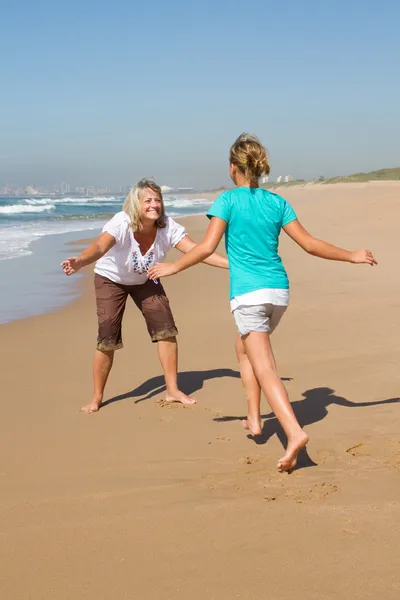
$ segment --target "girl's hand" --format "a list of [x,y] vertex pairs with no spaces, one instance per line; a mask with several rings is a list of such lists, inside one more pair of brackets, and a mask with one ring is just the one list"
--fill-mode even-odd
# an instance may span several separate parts
[[68,276],[75,274],[81,267],[82,266],[78,257],[71,257],[61,263],[61,267],[63,268],[65,274]]
[[178,271],[174,263],[163,262],[165,263],[159,263],[150,268],[147,273],[150,280],[155,280],[163,277],[167,277],[176,274]]
[[372,266],[376,265],[378,264],[373,255],[371,251],[363,249],[361,249],[351,253],[351,262],[357,264],[368,264]]

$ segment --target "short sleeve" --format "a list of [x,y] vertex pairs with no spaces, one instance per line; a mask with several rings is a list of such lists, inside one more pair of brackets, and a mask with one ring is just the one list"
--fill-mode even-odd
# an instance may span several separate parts
[[168,231],[167,231],[170,247],[174,247],[187,235],[184,227],[176,222],[172,219],[168,217],[168,226],[167,224]]
[[123,227],[122,229],[123,220],[121,217],[121,213],[117,213],[113,218],[104,225],[102,232],[110,234],[115,239],[117,243],[121,243],[123,236]]
[[286,200],[282,199],[283,201],[283,210],[282,227],[297,219],[297,215],[292,207]]
[[217,217],[227,222],[228,224],[230,218],[231,208],[229,199],[225,194],[221,194],[214,202],[210,208],[207,213],[207,217],[211,219],[213,217]]

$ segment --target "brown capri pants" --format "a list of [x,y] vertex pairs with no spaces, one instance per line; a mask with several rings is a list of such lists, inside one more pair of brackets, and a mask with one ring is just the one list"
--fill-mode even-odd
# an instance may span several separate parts
[[122,285],[96,273],[94,278],[98,323],[97,349],[101,351],[110,351],[119,349],[123,347],[122,338],[122,320],[128,295],[132,298],[136,305],[141,311],[144,317],[151,340],[154,342],[176,336],[178,332],[173,318],[168,299],[161,284],[148,280],[144,285]]

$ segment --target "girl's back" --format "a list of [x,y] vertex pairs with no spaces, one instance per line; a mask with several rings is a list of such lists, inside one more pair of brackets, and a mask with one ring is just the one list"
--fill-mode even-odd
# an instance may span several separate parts
[[264,189],[260,188],[240,187],[220,194],[208,213],[209,217],[216,216],[226,221],[225,243],[229,261],[231,281],[231,298],[243,294],[265,288],[287,289],[289,285],[287,275],[278,253],[279,236],[281,228],[297,218],[293,209],[283,198]]

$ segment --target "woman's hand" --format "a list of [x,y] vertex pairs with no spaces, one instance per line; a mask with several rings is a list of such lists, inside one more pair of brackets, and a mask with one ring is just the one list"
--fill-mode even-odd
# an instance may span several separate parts
[[171,276],[179,272],[174,263],[163,262],[165,263],[159,263],[150,268],[147,273],[150,280],[155,280],[164,277]]
[[[220,268],[229,269],[228,259],[221,255],[215,252],[203,261],[203,263],[212,266]],[[198,245],[187,235],[175,246],[176,249],[185,254],[189,252]]]
[[83,267],[91,264],[103,256],[115,245],[116,241],[112,235],[104,231],[90,246],[83,251],[79,257],[71,257],[61,263],[61,266],[67,276],[73,275],[76,272]]
[[63,268],[65,274],[68,276],[75,274],[82,266],[82,265],[78,257],[71,257],[61,263],[61,267]]
[[371,251],[365,249],[361,249],[351,253],[351,262],[355,264],[368,264],[372,266],[376,265],[378,264],[373,255]]

